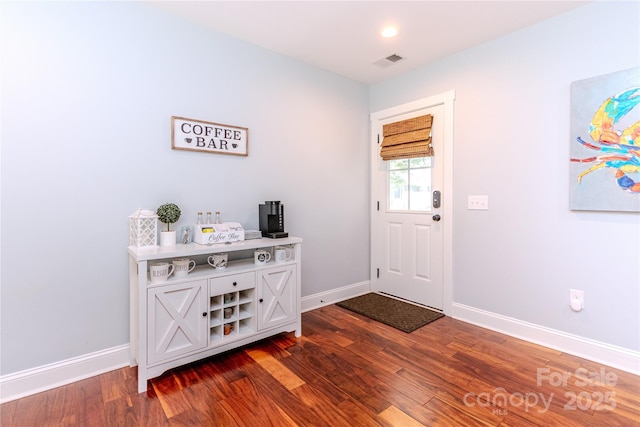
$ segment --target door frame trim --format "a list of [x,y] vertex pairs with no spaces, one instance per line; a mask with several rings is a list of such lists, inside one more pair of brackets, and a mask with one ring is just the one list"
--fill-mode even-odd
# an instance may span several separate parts
[[447,315],[452,315],[453,293],[453,173],[454,113],[455,90],[446,92],[375,112],[370,114],[370,121],[372,146],[370,162],[370,183],[371,193],[370,236],[371,246],[370,251],[371,269],[370,274],[371,290],[376,292],[378,283],[376,266],[379,265],[373,245],[378,244],[379,240],[376,220],[377,205],[376,203],[379,192],[375,172],[379,154],[378,141],[374,128],[378,121],[419,110],[443,104],[444,113],[443,160],[444,171],[443,194],[441,209],[443,233],[443,312]]

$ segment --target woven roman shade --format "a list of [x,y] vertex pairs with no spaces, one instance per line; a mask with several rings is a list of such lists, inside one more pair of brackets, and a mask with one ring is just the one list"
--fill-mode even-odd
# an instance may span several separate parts
[[383,126],[383,139],[380,154],[383,160],[390,160],[433,156],[434,154],[431,143],[432,141],[431,137],[432,115],[422,116],[388,124]]

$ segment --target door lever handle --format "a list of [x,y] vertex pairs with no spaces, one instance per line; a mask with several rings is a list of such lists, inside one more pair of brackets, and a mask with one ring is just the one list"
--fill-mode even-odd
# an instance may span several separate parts
[[437,222],[441,220],[441,216],[437,214],[436,215],[432,215],[434,216],[432,217],[433,221]]

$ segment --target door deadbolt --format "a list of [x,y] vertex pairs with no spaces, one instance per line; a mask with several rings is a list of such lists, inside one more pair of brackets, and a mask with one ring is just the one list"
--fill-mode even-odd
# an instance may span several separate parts
[[433,191],[433,200],[432,202],[433,208],[439,208],[441,204],[441,192],[437,190],[435,191]]

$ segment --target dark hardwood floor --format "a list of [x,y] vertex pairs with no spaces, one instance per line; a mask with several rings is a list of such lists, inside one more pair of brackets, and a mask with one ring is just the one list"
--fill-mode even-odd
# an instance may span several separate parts
[[638,426],[640,422],[640,377],[446,317],[408,334],[333,305],[303,314],[303,337],[286,334],[170,371],[150,381],[147,393],[136,393],[136,368],[125,368],[1,405],[0,422],[1,427],[21,426],[422,426]]

